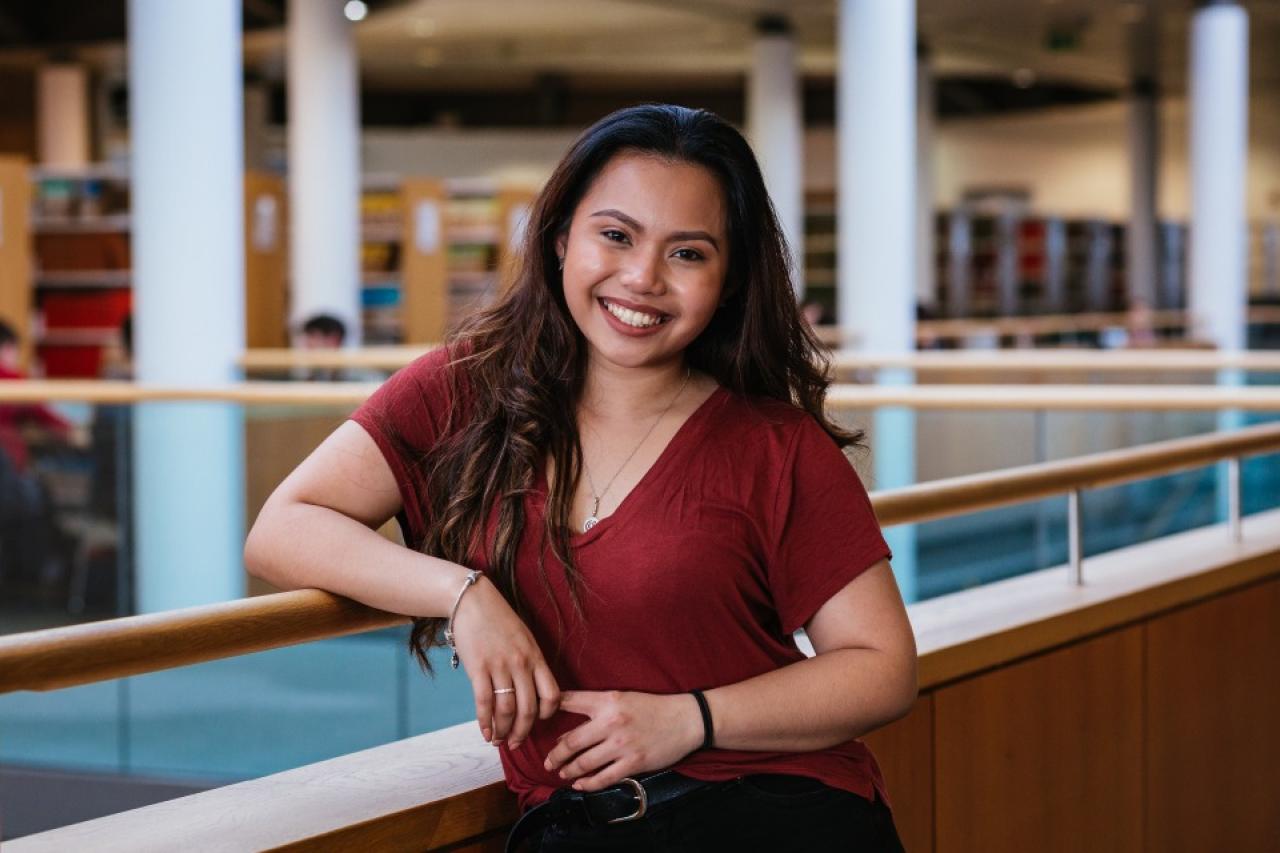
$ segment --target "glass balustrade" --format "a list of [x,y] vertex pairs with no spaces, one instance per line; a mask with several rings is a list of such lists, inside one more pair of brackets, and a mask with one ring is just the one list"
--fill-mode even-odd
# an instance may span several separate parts
[[[449,669],[443,655],[436,655],[436,678],[423,676],[405,650],[407,627],[324,641],[65,690],[0,695],[0,765],[166,779],[211,786],[295,767],[468,720],[474,713],[465,673]],[[3,533],[0,539],[0,633],[11,633],[131,614],[138,599],[134,493],[134,407],[56,403],[52,407],[73,426],[66,434],[21,433],[20,458],[6,460]],[[1210,412],[934,411],[916,413],[915,473],[919,481],[980,472],[1212,432],[1220,417]],[[1065,562],[1066,558],[1066,499],[1062,496],[917,524],[915,528],[915,598],[924,599]],[[1083,493],[1085,556],[1223,520],[1223,466],[1209,467]],[[243,508],[247,527],[270,492],[348,414],[350,406],[242,405],[243,458],[224,461],[244,468]],[[1242,466],[1243,511],[1253,513],[1280,506],[1279,454],[1246,460]],[[879,440],[872,431],[853,462],[869,478]],[[238,565],[226,566],[251,594],[268,590]],[[874,421],[867,412],[839,414],[843,423],[866,427]],[[1280,375],[1250,375],[1249,382],[1280,385]],[[1277,417],[1245,416],[1245,424]]]

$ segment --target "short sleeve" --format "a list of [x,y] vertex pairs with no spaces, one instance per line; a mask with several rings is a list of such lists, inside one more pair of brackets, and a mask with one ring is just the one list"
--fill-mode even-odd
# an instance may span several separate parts
[[856,577],[890,554],[866,491],[856,471],[839,447],[812,417],[805,417],[794,434],[781,475],[773,511],[771,554],[767,568],[771,592],[780,617],[782,628],[788,634],[804,626],[822,605]]
[[442,347],[425,354],[395,373],[374,392],[350,417],[366,431],[376,444],[395,478],[401,496],[402,510],[397,516],[406,544],[415,549],[420,547],[426,532],[427,499],[425,477],[422,463],[424,455],[439,441],[448,421],[452,395],[449,378],[450,362],[447,349]]

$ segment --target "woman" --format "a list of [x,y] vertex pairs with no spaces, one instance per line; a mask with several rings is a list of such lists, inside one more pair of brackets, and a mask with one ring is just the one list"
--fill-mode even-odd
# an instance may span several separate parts
[[[823,414],[827,365],[794,300],[785,246],[755,161],[742,135],[711,113],[672,106],[642,106],[613,113],[585,132],[560,163],[536,202],[526,230],[521,268],[504,296],[439,349],[394,375],[281,485],[262,511],[245,548],[250,570],[281,587],[317,586],[416,619],[410,643],[424,665],[442,627],[469,673],[482,735],[499,748],[506,779],[527,812],[512,837],[540,839],[540,850],[900,850],[876,761],[857,737],[906,714],[916,698],[915,644],[867,495],[840,448],[856,441]],[[396,547],[372,531],[397,514],[409,548]],[[791,637],[802,626],[818,654],[807,660]]]

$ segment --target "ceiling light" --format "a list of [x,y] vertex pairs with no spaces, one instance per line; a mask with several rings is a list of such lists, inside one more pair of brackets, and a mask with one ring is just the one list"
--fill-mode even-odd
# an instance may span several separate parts
[[429,37],[435,34],[436,30],[436,24],[434,20],[430,18],[415,18],[410,23],[410,31],[413,36],[421,38]]
[[345,17],[352,22],[358,22],[364,20],[368,13],[368,8],[366,3],[361,0],[349,0],[345,4],[343,10]]
[[1036,81],[1036,74],[1032,69],[1023,67],[1015,70],[1012,75],[1013,84],[1018,88],[1023,89],[1027,89],[1033,86]]

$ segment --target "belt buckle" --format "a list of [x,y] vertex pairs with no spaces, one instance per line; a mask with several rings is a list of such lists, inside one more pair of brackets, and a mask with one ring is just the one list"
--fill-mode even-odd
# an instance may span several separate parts
[[613,824],[635,820],[645,815],[647,808],[647,792],[641,783],[635,779],[630,777],[626,777],[620,782],[628,784],[633,788],[633,795],[638,799],[638,808],[633,814],[608,820],[606,824]]

